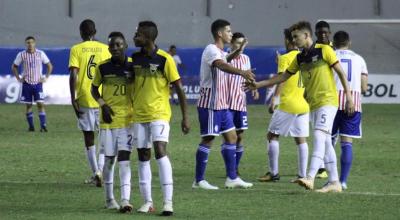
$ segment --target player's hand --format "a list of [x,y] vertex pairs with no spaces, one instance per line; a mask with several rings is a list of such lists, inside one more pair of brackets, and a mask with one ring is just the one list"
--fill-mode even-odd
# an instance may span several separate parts
[[245,70],[247,71],[243,71],[241,75],[247,80],[250,81],[254,81],[255,79],[255,74],[250,70]]
[[251,91],[252,95],[252,96],[254,100],[258,100],[259,98],[259,92],[257,90],[253,90]]
[[102,114],[102,118],[104,122],[110,124],[108,123],[112,123],[112,116],[114,116],[114,113],[112,109],[106,104],[105,104],[101,106]]
[[275,100],[274,99],[276,98],[272,97],[268,108],[268,112],[271,114],[273,114],[276,107]]
[[23,83],[25,81],[25,77],[24,76],[22,77],[17,78],[17,81]]
[[350,116],[354,114],[355,110],[354,104],[352,99],[347,99],[346,101],[345,108],[345,112],[348,113],[346,114]]
[[48,77],[47,76],[45,77],[41,77],[40,81],[41,83],[45,83],[47,81]]
[[258,88],[257,86],[259,86],[258,83],[259,82],[253,81],[247,81],[243,82],[243,87],[245,91],[252,90],[254,90]]
[[73,107],[77,118],[81,118],[80,117],[83,113],[84,112],[80,111],[80,108],[78,102],[76,100],[72,100],[72,105]]
[[248,43],[248,39],[246,38],[244,38],[244,39],[239,47],[239,50],[243,52],[245,47],[246,47]]
[[190,129],[190,125],[188,120],[185,118],[183,120],[182,118],[181,124],[181,128],[184,135],[185,133],[185,135],[189,133]]

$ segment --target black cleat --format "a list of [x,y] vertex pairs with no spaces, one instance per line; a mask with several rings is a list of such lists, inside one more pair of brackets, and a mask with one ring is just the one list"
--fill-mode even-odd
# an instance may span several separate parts
[[48,132],[47,128],[46,127],[42,127],[40,130],[40,132]]
[[34,132],[35,131],[34,127],[29,127],[28,130],[30,132]]
[[263,182],[276,182],[280,180],[280,178],[279,174],[273,175],[269,172],[266,173],[266,174],[258,178],[258,181]]

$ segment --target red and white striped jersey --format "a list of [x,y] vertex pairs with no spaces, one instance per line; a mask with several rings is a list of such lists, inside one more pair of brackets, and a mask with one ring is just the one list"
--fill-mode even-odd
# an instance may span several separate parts
[[214,44],[209,44],[205,49],[202,54],[200,70],[200,97],[198,101],[198,107],[206,108],[210,109],[217,110],[229,109],[229,104],[228,100],[229,96],[229,90],[227,82],[227,75],[228,74],[213,66],[213,62],[217,60],[222,60],[226,62],[226,55],[228,54],[219,48]]
[[27,83],[30,84],[35,84],[39,83],[42,75],[42,64],[46,64],[50,62],[50,61],[44,52],[40,50],[36,49],[35,48],[35,52],[31,53],[25,50],[18,53],[16,59],[15,57],[14,63],[17,67],[18,66],[22,63],[23,64],[22,75]]
[[[227,74],[228,80],[228,84],[230,93],[229,100],[229,109],[237,111],[247,111],[246,104],[246,94],[244,91],[242,83],[246,80],[242,77],[243,76],[231,74]],[[251,69],[251,65],[250,60],[248,56],[244,54],[240,54],[240,55],[235,58],[236,59],[231,60],[230,64],[236,68],[243,70],[249,70]]]
[[[336,54],[339,61],[342,67],[346,74],[347,80],[353,97],[353,101],[355,106],[355,111],[360,112],[362,111],[361,106],[361,75],[368,75],[368,72],[366,64],[364,60],[361,56],[350,50],[336,50]],[[343,87],[337,74],[335,74],[335,79],[339,97],[339,110],[344,110],[345,106],[346,98]]]

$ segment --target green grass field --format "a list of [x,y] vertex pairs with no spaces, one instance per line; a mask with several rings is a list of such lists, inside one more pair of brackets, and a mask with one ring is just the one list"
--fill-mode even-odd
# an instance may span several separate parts
[[[174,219],[400,219],[400,175],[399,171],[400,159],[400,132],[400,105],[364,105],[363,139],[355,142],[354,147],[355,158],[348,184],[350,189],[340,194],[320,194],[308,191],[288,181],[296,175],[297,151],[292,138],[281,138],[280,169],[281,181],[276,183],[258,183],[255,178],[266,172],[266,163],[265,131],[270,118],[264,106],[249,106],[249,120],[250,128],[246,133],[244,144],[246,150],[242,160],[241,171],[243,179],[255,182],[254,188],[247,190],[232,190],[222,189],[210,192],[191,189],[194,173],[194,157],[199,141],[199,131],[195,106],[190,107],[192,132],[184,137],[180,132],[179,124],[180,118],[179,109],[173,105],[174,116],[171,122],[171,129],[169,151],[173,166],[175,186],[174,195]],[[104,190],[92,186],[84,185],[83,181],[89,176],[89,170],[84,153],[82,134],[77,130],[75,116],[70,106],[47,106],[49,133],[28,133],[24,115],[24,105],[2,105],[0,107],[0,219],[161,219],[157,215],[162,207],[161,194],[156,163],[152,161],[153,179],[153,198],[158,212],[150,215],[130,214],[121,214],[104,209]],[[218,137],[210,155],[206,177],[212,183],[222,187],[224,183],[224,167],[219,148],[221,141]],[[132,203],[136,209],[143,203],[139,195],[136,163],[137,157],[135,152],[132,157]],[[317,180],[316,187],[324,185],[324,180]],[[116,186],[115,195],[119,199],[119,190]],[[38,130],[38,119],[35,115],[36,130]],[[115,185],[119,186],[117,176]]]

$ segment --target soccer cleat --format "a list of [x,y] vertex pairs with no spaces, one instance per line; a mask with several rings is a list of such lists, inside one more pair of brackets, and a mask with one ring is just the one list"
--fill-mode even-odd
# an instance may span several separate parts
[[347,190],[348,188],[346,182],[342,182],[341,184],[342,190]]
[[163,210],[161,214],[163,216],[172,216],[173,214],[173,209],[172,202],[165,202],[163,208]]
[[98,187],[102,187],[102,176],[100,172],[96,172],[95,176],[94,177],[94,182],[97,188]]
[[266,174],[257,178],[259,180],[257,181],[264,182],[276,182],[280,180],[280,178],[279,174],[273,175],[272,176],[271,172],[267,172]]
[[120,208],[120,207],[116,201],[114,200],[116,199],[108,199],[110,200],[106,200],[106,204],[105,208],[111,210],[116,209],[114,210],[119,210]]
[[297,182],[300,186],[302,186],[307,189],[309,190],[313,190],[314,188],[314,178],[307,176],[308,177],[298,179]]
[[316,192],[324,193],[333,192],[342,192],[342,187],[339,181],[333,181],[335,182],[330,182],[320,189],[316,190]]
[[299,179],[304,178],[298,175],[297,178],[290,180],[290,183],[298,183]]
[[153,207],[153,203],[151,202],[147,202],[141,206],[137,211],[137,212],[142,213],[150,213],[155,212],[155,208]]
[[212,190],[216,190],[220,189],[216,186],[214,186],[210,184],[205,180],[202,180],[197,183],[196,181],[193,182],[192,187],[194,189],[201,188],[199,189]]
[[129,202],[128,200],[122,200],[121,203],[119,210],[122,213],[128,213],[132,212],[133,207]]
[[30,132],[34,132],[35,131],[34,127],[29,127],[28,130]]
[[239,177],[233,180],[228,177],[225,182],[225,187],[230,189],[237,188],[243,188],[245,189],[250,188],[254,185],[251,183],[249,183],[244,181]]
[[40,130],[40,132],[48,132],[47,128],[46,127],[42,127]]
[[328,178],[328,174],[325,168],[320,168],[317,173],[316,178],[323,179]]

